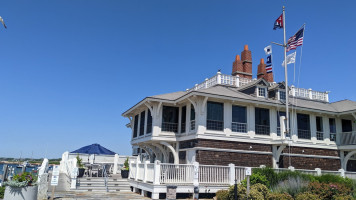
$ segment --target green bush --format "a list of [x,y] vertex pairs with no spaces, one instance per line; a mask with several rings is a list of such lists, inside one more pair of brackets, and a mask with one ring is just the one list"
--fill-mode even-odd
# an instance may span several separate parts
[[274,169],[269,167],[265,167],[263,168],[254,168],[253,170],[253,174],[257,174],[264,175],[267,179],[267,184],[264,184],[268,187],[271,187],[279,183],[278,175],[274,170]]
[[346,196],[351,194],[351,189],[344,184],[336,183],[320,183],[316,181],[314,182],[309,183],[308,187],[308,191],[310,191],[310,192],[318,195],[321,199],[325,199],[332,200],[334,195],[338,196],[336,195]]
[[269,192],[268,188],[264,185],[259,183],[256,184],[252,186],[251,185],[251,190],[255,190],[261,193],[262,194],[264,199],[266,198]]
[[0,199],[3,199],[4,198],[5,188],[6,187],[0,187]]
[[258,189],[253,189],[251,188],[248,198],[250,200],[263,200],[265,199],[262,193],[257,190]]
[[314,177],[311,175],[304,174],[298,171],[284,171],[279,173],[278,174],[278,183],[282,181],[283,181],[287,180],[291,178],[295,178],[295,179],[299,178],[303,180],[310,181],[314,181]]
[[[250,177],[250,184],[251,186],[258,183],[265,185],[268,187],[269,187],[269,183],[266,177],[266,176],[263,175],[258,173],[252,173],[252,175]],[[242,181],[241,183],[245,188],[247,185],[247,179],[246,179]]]
[[352,179],[347,178],[343,178],[343,177],[337,175],[325,174],[326,175],[317,176],[316,175],[315,180],[321,183],[338,183],[342,184],[351,189],[353,189],[353,187],[354,183],[353,183]]
[[335,195],[334,197],[333,195],[333,200],[353,200],[354,198],[350,195]]
[[276,193],[287,193],[294,197],[298,194],[306,191],[309,183],[308,181],[303,179],[300,177],[293,177],[289,179],[279,182],[276,186],[272,188],[272,191]]
[[268,194],[266,199],[269,200],[293,200],[293,197],[287,193],[270,193]]
[[229,190],[220,190],[216,192],[216,196],[217,200],[227,200],[231,199],[229,197]]
[[303,192],[305,193],[301,193],[296,196],[295,200],[321,200],[321,199],[318,195],[310,193],[311,192]]

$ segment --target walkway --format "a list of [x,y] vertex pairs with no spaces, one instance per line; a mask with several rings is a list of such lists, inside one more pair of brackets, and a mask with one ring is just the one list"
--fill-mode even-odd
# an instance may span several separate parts
[[[68,192],[56,192],[55,194],[55,198],[53,199],[68,200],[84,199],[91,200],[99,200],[103,199],[118,200],[132,200],[130,199],[137,200],[144,200],[151,199],[139,195],[135,193],[131,192],[108,192],[110,193],[102,192],[74,192],[70,191]],[[50,191],[48,194],[51,195]]]

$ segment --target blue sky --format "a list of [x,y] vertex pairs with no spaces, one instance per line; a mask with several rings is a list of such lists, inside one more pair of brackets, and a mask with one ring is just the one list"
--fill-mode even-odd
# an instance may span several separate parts
[[[168,1],[164,0],[142,1],[131,0],[123,1],[76,0],[28,1],[7,0],[1,2],[0,13],[9,28],[0,30],[0,157],[31,157],[32,152],[35,157],[59,158],[65,150],[71,151],[89,144],[98,143],[120,154],[131,154],[130,142],[131,132],[125,125],[129,121],[120,114],[147,96],[184,90],[214,75],[220,68],[224,74],[230,74],[233,60],[236,54],[240,54],[246,43],[252,52],[254,75],[260,59],[265,57],[263,48],[272,42],[282,42],[283,36],[282,30],[272,31],[274,21],[282,13],[282,5],[286,6],[287,37],[291,36],[306,22],[302,61],[300,66],[301,47],[297,52],[297,67],[301,66],[301,74],[293,81],[293,65],[289,65],[290,82],[300,87],[323,91],[331,91],[330,96],[331,102],[345,99],[356,100],[355,85],[355,68],[354,49],[356,42],[355,36],[356,2],[316,1],[230,1],[194,0]],[[273,46],[274,72],[276,81],[283,81],[283,70],[281,66],[283,51],[279,46]]]

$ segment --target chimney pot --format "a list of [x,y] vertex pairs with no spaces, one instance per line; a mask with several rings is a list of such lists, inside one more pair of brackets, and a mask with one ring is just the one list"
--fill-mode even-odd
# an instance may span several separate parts
[[240,60],[240,56],[238,55],[236,55],[235,60]]
[[264,64],[264,59],[262,57],[260,60],[260,64]]
[[247,51],[248,51],[248,45],[244,45],[244,50]]

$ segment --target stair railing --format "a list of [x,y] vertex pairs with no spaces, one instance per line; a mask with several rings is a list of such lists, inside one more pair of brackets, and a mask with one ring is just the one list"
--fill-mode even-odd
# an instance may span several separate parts
[[104,182],[105,183],[106,191],[109,192],[108,185],[108,176],[105,165],[102,166],[103,170],[102,168],[103,172]]

